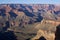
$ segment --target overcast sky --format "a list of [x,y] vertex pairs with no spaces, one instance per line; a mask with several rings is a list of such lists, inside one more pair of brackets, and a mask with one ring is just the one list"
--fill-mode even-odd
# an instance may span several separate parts
[[0,0],[0,4],[60,4],[60,0]]

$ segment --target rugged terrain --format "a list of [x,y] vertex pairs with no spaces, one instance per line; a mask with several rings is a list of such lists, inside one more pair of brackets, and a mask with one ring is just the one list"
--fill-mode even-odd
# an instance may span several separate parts
[[[60,24],[60,5],[46,4],[28,4],[30,5],[26,4],[0,4],[0,31],[2,32],[13,31],[16,36],[17,36],[17,40],[29,40],[27,39],[33,40],[38,39],[42,36],[43,36],[48,40],[54,40],[55,36],[56,27]],[[5,23],[8,22],[7,24]],[[9,23],[9,24],[8,25],[8,23]]]

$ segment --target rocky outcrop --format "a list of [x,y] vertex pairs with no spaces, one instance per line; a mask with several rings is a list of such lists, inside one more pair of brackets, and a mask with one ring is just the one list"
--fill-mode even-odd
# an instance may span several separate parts
[[48,33],[48,32],[44,30],[40,30],[36,33],[38,34],[33,38],[30,40],[36,40],[37,38],[37,40],[42,36],[47,40],[54,40],[55,36],[54,33]]
[[41,22],[41,24],[45,23],[49,24],[58,25],[60,24],[60,22],[55,20],[47,20],[43,19]]

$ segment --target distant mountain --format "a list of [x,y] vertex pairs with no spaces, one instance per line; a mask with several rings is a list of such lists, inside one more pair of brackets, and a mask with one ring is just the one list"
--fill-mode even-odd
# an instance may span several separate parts
[[[59,5],[53,5],[53,4],[29,4],[29,5],[28,4],[0,4],[0,16],[5,17],[8,19],[8,21],[16,21],[12,23],[15,23],[16,25],[20,25],[21,26],[21,24],[26,25],[26,24],[32,24],[37,22],[41,22],[44,18],[45,20],[53,20],[53,21],[59,21],[60,22],[60,6]],[[17,21],[17,23],[15,23]],[[21,23],[19,23],[20,21]],[[18,24],[19,23],[19,24]]]
[[[47,4],[29,4],[31,5],[25,4],[1,4],[0,7],[0,15],[3,16],[7,15],[7,13],[12,17],[14,17],[18,16],[18,12],[23,12],[24,12],[26,16],[34,18],[32,17],[35,17],[36,20],[40,20],[41,18],[40,19],[41,16],[46,19],[56,20],[60,19],[60,6],[59,5]],[[20,14],[21,14],[22,13],[20,13]],[[36,19],[36,17],[37,17],[37,18]]]

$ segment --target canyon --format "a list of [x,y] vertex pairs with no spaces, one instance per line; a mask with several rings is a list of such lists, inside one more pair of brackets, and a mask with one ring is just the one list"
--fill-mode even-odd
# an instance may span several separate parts
[[[55,36],[56,28],[59,24],[60,26],[60,5],[50,4],[28,4],[30,5],[26,4],[0,4],[0,29],[2,30],[0,30],[2,33],[6,32],[13,31],[15,35],[16,35],[18,40],[27,40],[28,39],[33,40],[37,39],[37,40],[42,36],[46,38],[48,40],[55,40]],[[20,39],[20,37],[21,37],[21,38]]]

